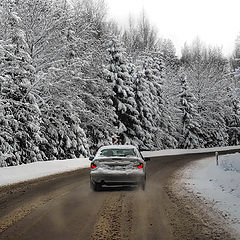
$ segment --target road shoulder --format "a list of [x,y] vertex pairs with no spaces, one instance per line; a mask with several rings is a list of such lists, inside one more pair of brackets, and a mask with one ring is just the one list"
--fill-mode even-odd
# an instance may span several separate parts
[[70,172],[61,173],[44,177],[15,184],[8,185],[0,187],[0,233],[4,232],[8,228],[28,215],[33,211],[38,208],[60,195],[69,188],[69,184],[78,184],[76,181],[76,176],[79,176],[79,180],[86,177],[89,173],[89,169],[81,169]]
[[[170,208],[168,210],[168,214],[172,227],[174,236],[176,240],[184,239],[187,240],[208,239],[227,240],[236,239],[236,236],[228,226],[226,226],[223,216],[219,213],[214,210],[210,203],[204,201],[196,194],[193,191],[189,190],[182,180],[184,171],[180,170],[176,171],[168,181],[164,188],[170,200],[171,204]],[[184,168],[188,167],[186,165]]]

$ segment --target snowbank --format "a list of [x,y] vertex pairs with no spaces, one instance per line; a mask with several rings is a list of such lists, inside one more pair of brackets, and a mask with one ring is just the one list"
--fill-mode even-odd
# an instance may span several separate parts
[[86,168],[90,166],[90,162],[89,162],[88,158],[79,158],[77,159],[59,160],[39,162],[35,162],[33,163],[15,166],[7,167],[0,168],[0,186],[11,184],[24,181],[41,177],[60,173],[64,172],[71,171],[81,168]]
[[217,167],[215,158],[208,158],[198,161],[190,163],[182,172],[183,176],[182,180],[186,186],[201,198],[210,202],[215,209],[223,215],[229,225],[229,222],[233,228],[240,234],[240,210],[239,206],[240,200],[240,153],[232,154],[219,156],[219,164]]

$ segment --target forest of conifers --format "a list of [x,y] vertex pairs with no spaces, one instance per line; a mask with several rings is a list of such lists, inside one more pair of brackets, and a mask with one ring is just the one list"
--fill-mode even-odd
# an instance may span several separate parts
[[38,161],[72,158],[89,155],[102,145],[111,144],[112,136],[119,136],[121,143],[133,144],[143,149],[153,150],[171,148],[199,148],[240,144],[240,110],[239,95],[240,37],[236,36],[234,53],[229,57],[224,56],[220,47],[206,45],[197,38],[191,43],[183,45],[181,57],[176,56],[175,48],[171,40],[159,37],[160,35],[150,23],[144,12],[137,19],[129,18],[129,26],[121,27],[115,22],[108,19],[107,8],[103,0],[80,0],[72,2],[65,0],[1,0],[0,7],[0,166],[9,166]]

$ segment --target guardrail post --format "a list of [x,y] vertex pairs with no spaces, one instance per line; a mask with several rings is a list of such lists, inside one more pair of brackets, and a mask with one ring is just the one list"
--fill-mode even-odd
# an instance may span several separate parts
[[215,152],[216,160],[216,164],[218,167],[219,163],[219,156],[218,152]]

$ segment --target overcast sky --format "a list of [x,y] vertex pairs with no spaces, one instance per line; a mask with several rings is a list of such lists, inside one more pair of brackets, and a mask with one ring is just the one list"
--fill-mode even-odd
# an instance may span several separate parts
[[138,16],[140,12],[144,9],[151,23],[157,28],[160,37],[169,38],[173,41],[179,55],[184,42],[190,43],[197,35],[200,39],[208,44],[221,46],[223,48],[223,52],[228,55],[232,52],[235,40],[240,31],[240,0],[105,0],[108,6],[110,18],[117,20],[122,25],[127,24],[129,15]]

